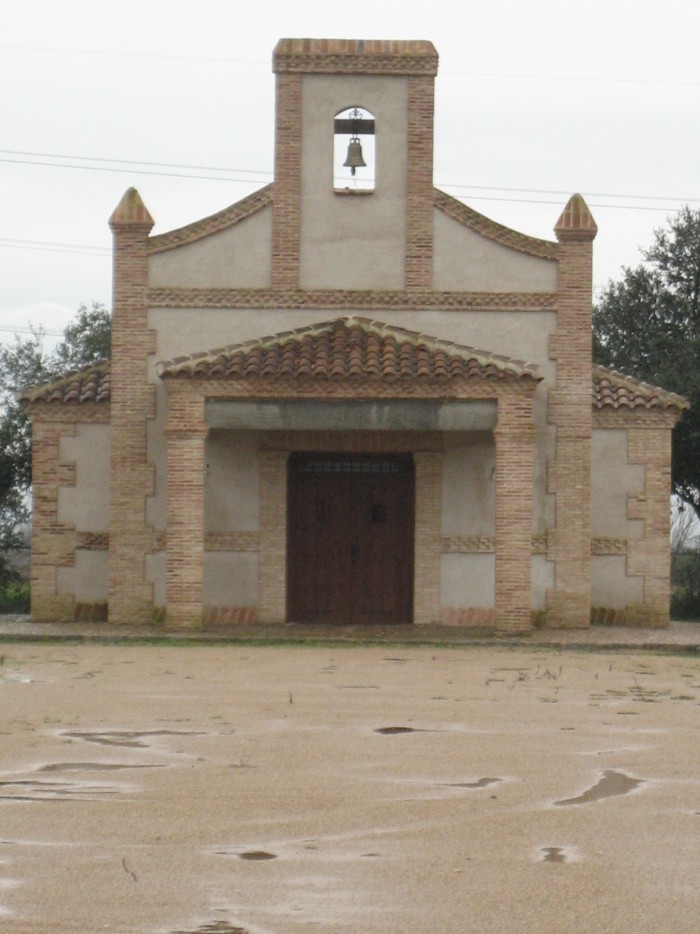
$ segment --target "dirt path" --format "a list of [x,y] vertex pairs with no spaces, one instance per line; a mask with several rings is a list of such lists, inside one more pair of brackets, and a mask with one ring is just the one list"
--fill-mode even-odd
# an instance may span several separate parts
[[0,672],[0,931],[147,934],[334,932],[409,934],[475,932],[672,932],[697,930],[700,894],[700,660],[688,657],[485,649],[207,646],[203,647],[27,645],[3,645]]

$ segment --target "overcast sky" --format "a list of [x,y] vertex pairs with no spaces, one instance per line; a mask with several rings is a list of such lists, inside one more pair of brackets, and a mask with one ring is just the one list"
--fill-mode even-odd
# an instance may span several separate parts
[[528,234],[548,238],[568,195],[580,190],[598,222],[594,279],[598,286],[619,275],[622,265],[635,265],[658,227],[684,203],[700,208],[700,7],[691,0],[672,0],[649,7],[615,0],[570,4],[557,0],[474,0],[470,3],[420,2],[329,3],[325,0],[262,0],[246,4],[232,0],[0,0],[0,339],[32,322],[51,330],[62,328],[81,303],[111,302],[110,215],[127,186],[136,185],[156,222],[156,234],[186,224],[229,205],[272,179],[274,83],[270,55],[279,37],[415,38],[432,40],[441,58],[436,90],[435,183],[482,213]]

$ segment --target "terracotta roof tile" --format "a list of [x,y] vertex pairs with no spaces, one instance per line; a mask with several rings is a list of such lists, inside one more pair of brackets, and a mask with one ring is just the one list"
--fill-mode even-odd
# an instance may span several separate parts
[[[491,355],[449,342],[433,339],[402,329],[356,319],[343,319],[212,352],[183,358],[159,365],[159,372],[166,377],[221,379],[254,377],[259,378],[302,377],[377,379],[428,378],[442,381],[454,378],[539,378],[535,367],[508,358]],[[592,400],[594,409],[688,409],[690,404],[684,397],[600,366],[593,366]],[[74,404],[110,401],[110,363],[105,361],[95,366],[18,393],[18,398],[26,402],[52,402]]]
[[81,371],[25,390],[17,394],[19,399],[25,402],[56,402],[69,403],[110,402],[110,364],[108,360]]
[[329,380],[345,379],[394,381],[401,379],[413,379],[445,381],[457,378],[542,379],[536,367],[527,363],[359,317],[349,317],[335,320],[191,356],[181,357],[158,364],[157,371],[162,378],[239,379],[252,378],[309,378]]
[[597,365],[593,367],[593,384],[592,388],[594,408],[631,409],[639,408],[648,409],[665,409],[674,408],[681,410],[689,408],[689,401],[682,396],[669,392],[651,384],[624,375],[616,371]]

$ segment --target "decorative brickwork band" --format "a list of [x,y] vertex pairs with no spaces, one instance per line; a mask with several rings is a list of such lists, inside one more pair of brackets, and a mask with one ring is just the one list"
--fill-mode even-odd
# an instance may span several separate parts
[[495,430],[496,450],[496,550],[495,573],[495,626],[500,630],[523,631],[531,629],[532,504],[534,428],[532,417],[532,391],[512,397],[499,397],[498,422]]
[[152,586],[145,581],[145,557],[150,548],[152,534],[145,521],[145,500],[153,491],[153,470],[147,461],[146,438],[146,420],[154,416],[154,389],[147,378],[147,357],[154,349],[154,338],[147,326],[148,237],[153,221],[135,189],[128,189],[109,221],[114,235],[111,389],[110,555],[109,562],[109,614],[111,622],[127,624],[150,622],[152,609]]
[[424,40],[376,40],[297,38],[284,38],[279,41],[273,53],[273,69],[277,74],[286,73],[423,75],[436,76],[438,63],[438,55],[432,43]]
[[494,624],[494,610],[491,608],[462,608],[442,607],[440,614],[440,621],[442,625],[469,628],[491,628]]
[[206,606],[203,612],[203,624],[206,626],[241,626],[252,625],[258,621],[257,607],[219,606]]
[[343,313],[368,311],[437,309],[449,311],[481,310],[530,312],[551,311],[556,309],[556,294],[544,292],[434,292],[426,290],[403,291],[361,290],[299,290],[294,287],[275,289],[216,289],[174,287],[150,289],[148,295],[149,308],[164,308],[301,309],[341,309]]

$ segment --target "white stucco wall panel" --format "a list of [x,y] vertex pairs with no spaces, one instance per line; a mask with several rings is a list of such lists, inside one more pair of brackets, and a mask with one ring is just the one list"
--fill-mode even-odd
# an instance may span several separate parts
[[108,551],[91,551],[79,549],[75,553],[75,565],[71,568],[57,568],[57,593],[62,594],[71,594],[77,603],[100,603],[107,600],[108,594]]
[[631,604],[640,604],[644,602],[643,577],[628,577],[626,566],[627,558],[623,555],[608,555],[602,556],[596,555],[592,557],[591,570],[591,606],[597,608],[622,609]]
[[267,207],[222,231],[164,252],[151,255],[149,259],[149,287],[225,288],[263,288],[271,285],[272,229],[272,207]]
[[492,432],[475,432],[457,437],[445,435],[445,455],[443,463],[442,506],[442,534],[448,536],[493,536],[495,532],[495,446]]
[[616,538],[638,538],[643,536],[643,520],[628,520],[627,515],[627,496],[641,493],[644,488],[644,467],[640,465],[630,465],[627,461],[627,432],[623,429],[594,429],[592,435],[591,460],[592,467],[591,498],[591,525],[593,537]]
[[555,567],[554,562],[547,560],[546,555],[533,555],[531,571],[531,606],[533,610],[544,610],[546,607],[546,595],[548,590],[554,587],[555,581]]
[[204,555],[204,605],[215,607],[251,607],[257,605],[258,597],[257,587],[258,569],[258,553],[211,552]]
[[166,606],[166,551],[161,551],[146,555],[145,580],[153,586],[153,603],[155,608],[162,608]]
[[205,454],[206,461],[205,506],[205,532],[259,531],[259,473],[258,438],[255,434],[243,432],[211,431],[207,438]]
[[480,608],[493,608],[495,600],[495,556],[491,554],[442,554],[441,559],[441,605],[447,607]]
[[109,528],[110,431],[109,424],[78,424],[74,436],[61,437],[59,454],[62,461],[75,464],[75,485],[70,487],[60,487],[58,495],[58,523],[75,526],[76,531],[107,532]]
[[479,234],[436,209],[434,215],[434,289],[442,291],[477,291],[498,292],[507,291],[526,292],[530,291],[556,292],[558,262],[532,256],[502,245]]
[[[300,281],[303,288],[395,289],[403,287],[405,244],[406,149],[408,104],[406,77],[349,75],[303,75],[302,80],[302,167]],[[354,105],[369,111],[375,118],[375,188],[373,194],[356,196],[335,194],[335,186],[344,187],[347,183],[333,180],[333,121],[336,114]]]

